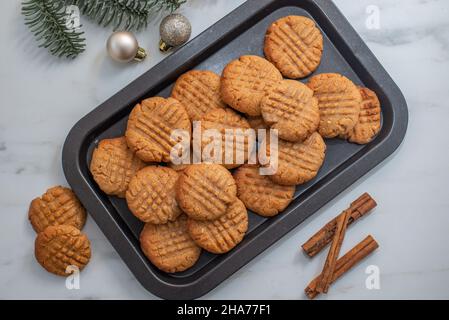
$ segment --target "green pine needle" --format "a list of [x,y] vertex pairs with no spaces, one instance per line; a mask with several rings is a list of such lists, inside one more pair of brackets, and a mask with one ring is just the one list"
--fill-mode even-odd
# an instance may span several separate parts
[[22,2],[22,13],[25,17],[25,23],[30,29],[39,43],[39,47],[47,48],[51,54],[59,57],[74,58],[79,54],[85,50],[85,40],[82,36],[83,32],[68,29],[66,25],[66,16],[63,1],[57,0],[26,0]]
[[77,5],[80,9],[80,12],[104,27],[112,25],[114,30],[138,30],[147,26],[147,23],[151,14],[163,10],[174,11],[187,0],[67,0],[67,4]]
[[167,11],[172,12],[180,7],[187,0],[23,0],[22,5],[22,13],[25,17],[25,23],[30,29],[40,44],[39,46],[47,48],[51,54],[60,57],[74,58],[79,54],[85,50],[85,40],[82,36],[84,32],[69,29],[66,25],[66,14],[65,10],[67,5],[76,5],[80,9],[80,13],[88,17],[103,27],[112,26],[114,30],[138,30],[147,26],[147,23],[151,15],[160,11]]

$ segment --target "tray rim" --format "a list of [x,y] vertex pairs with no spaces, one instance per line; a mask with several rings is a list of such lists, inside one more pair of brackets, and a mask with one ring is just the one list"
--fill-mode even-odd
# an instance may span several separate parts
[[[264,237],[250,242],[236,258],[231,252],[219,265],[230,264],[231,268],[224,268],[219,277],[210,272],[187,284],[174,284],[163,282],[153,274],[149,273],[131,242],[133,241],[110,215],[106,206],[98,197],[81,171],[80,159],[80,150],[91,131],[86,132],[85,128],[96,128],[108,119],[121,114],[124,105],[129,105],[129,91],[136,97],[143,96],[151,87],[155,87],[167,76],[166,67],[173,70],[178,68],[194,57],[198,57],[222,37],[245,22],[254,6],[262,10],[277,0],[248,0],[188,43],[153,67],[78,121],[70,131],[63,146],[62,159],[63,170],[68,182],[97,224],[143,287],[159,297],[171,299],[190,299],[199,297],[207,293],[310,216],[345,189],[389,156],[399,147],[406,133],[408,122],[408,111],[405,99],[398,87],[354,29],[332,1],[326,0],[303,0],[306,4],[316,6],[326,17],[338,31],[336,34],[362,67],[369,71],[369,75],[378,83],[382,83],[382,89],[394,107],[392,125],[386,137],[362,156],[330,178],[325,178],[325,183],[316,190],[312,190],[293,211],[299,210],[299,206],[309,213],[299,218],[290,214],[270,225],[263,232]],[[319,192],[320,201],[313,201]],[[256,241],[259,247],[255,246]]]

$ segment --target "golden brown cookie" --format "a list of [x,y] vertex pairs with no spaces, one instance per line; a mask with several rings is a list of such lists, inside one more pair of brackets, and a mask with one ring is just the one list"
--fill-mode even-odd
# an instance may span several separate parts
[[131,212],[141,221],[156,224],[162,224],[176,219],[181,214],[181,210],[178,205],[175,198],[175,187],[179,174],[171,168],[159,166],[149,166],[137,172],[137,173],[131,180],[126,195],[126,201]]
[[269,127],[264,121],[262,116],[255,116],[253,117],[251,116],[246,118],[251,128],[255,130],[262,129],[269,129]]
[[274,182],[266,175],[260,175],[259,166],[255,165],[244,165],[236,170],[233,175],[236,182],[238,198],[243,201],[243,202],[247,208],[262,216],[271,217],[276,215],[284,210],[290,203],[293,199],[295,188],[294,186],[288,186],[280,185]]
[[[201,141],[202,159],[207,162],[222,164],[227,168],[234,168],[239,166],[247,160],[249,152],[255,147],[255,135],[251,141],[250,135],[252,132],[248,123],[245,118],[239,115],[230,108],[224,109],[215,109],[205,115],[201,121],[201,129],[202,137]],[[219,148],[212,147],[217,138],[221,138],[221,157],[214,152]],[[215,130],[219,135],[219,137],[207,135],[208,130]],[[225,149],[230,155],[226,156]]]
[[72,270],[67,269],[68,266],[76,266],[80,271],[86,266],[90,259],[91,255],[90,243],[86,235],[80,232],[80,230],[70,225],[59,225],[57,226],[49,226],[44,231],[39,233],[35,241],[35,255],[38,262],[49,272],[62,276],[66,276],[70,274]]
[[197,220],[214,220],[226,213],[229,206],[237,199],[236,194],[236,185],[231,173],[221,165],[201,163],[192,165],[185,169],[179,177],[176,189],[176,198],[181,209],[191,218]]
[[142,160],[148,162],[170,162],[170,153],[172,149],[182,139],[172,139],[171,135],[175,129],[182,130],[190,134],[191,130],[191,124],[187,113],[183,105],[173,98],[166,98],[154,97],[143,101],[142,103],[136,105],[129,116],[126,133],[125,134],[127,142],[132,151]]
[[[189,166],[194,163],[193,150],[190,150],[189,158],[189,162],[187,163],[182,163],[176,164],[172,162],[170,162],[168,163],[168,167],[174,170],[179,173],[180,173],[186,169]],[[179,160],[185,160],[180,158]],[[187,160],[187,156],[186,154],[186,158]]]
[[49,189],[40,197],[33,199],[30,205],[28,217],[35,231],[39,233],[49,226],[64,225],[70,225],[79,229],[82,229],[86,221],[86,211],[76,196],[71,189],[60,186],[56,186]]
[[239,111],[247,114],[251,116],[256,116],[260,115],[260,102],[266,91],[282,79],[282,75],[270,62],[263,58],[251,55],[241,56],[239,59],[231,61],[223,70],[221,81],[221,94],[223,101],[233,108]]
[[[322,137],[316,132],[303,142],[298,142],[294,143],[278,139],[278,164],[276,172],[272,175],[268,177],[276,183],[283,185],[296,185],[305,183],[314,178],[317,174],[324,161],[326,146]],[[271,144],[268,148],[268,156],[272,157]]]
[[228,208],[227,212],[217,219],[208,221],[199,221],[191,219],[188,219],[188,229],[192,238],[198,246],[212,253],[219,254],[225,253],[229,251],[242,241],[248,228],[248,216],[247,211],[244,205],[240,200],[236,199]]
[[118,137],[120,138],[104,139],[99,142],[97,147],[94,149],[90,166],[91,173],[94,179],[102,191],[109,195],[113,195],[124,198],[129,182],[136,172],[145,166],[145,163],[141,160],[128,148],[125,137]]
[[191,70],[178,78],[170,95],[182,104],[183,104],[191,120],[194,121],[200,120],[206,113],[214,109],[219,109],[227,107],[221,99],[220,88],[220,76],[211,71],[203,70]]
[[190,164],[181,164],[183,163],[179,164],[170,163],[169,162],[168,167],[174,170],[179,173],[185,170]]
[[175,221],[164,224],[156,225],[150,223],[146,223],[140,235],[140,242],[142,250],[149,260],[158,268],[163,271],[171,273],[184,271],[194,265],[201,253],[201,248],[196,245],[189,234],[187,227],[187,217],[181,214]]
[[367,88],[359,87],[360,92],[362,97],[361,109],[359,119],[355,126],[347,135],[348,141],[359,144],[367,144],[377,135],[380,130],[381,126],[381,108],[379,100],[375,92]]
[[306,77],[316,70],[320,64],[323,48],[323,38],[321,32],[316,26],[313,20],[302,16],[286,16],[274,22],[268,29],[265,38],[264,52],[267,59],[273,63],[281,72],[285,77],[294,79]]
[[352,130],[357,122],[360,114],[361,96],[359,90],[351,80],[339,74],[320,74],[312,77],[307,84],[314,91],[314,95],[318,100],[318,104],[320,112],[320,118],[319,133],[325,138],[331,138],[344,136]]
[[317,130],[320,119],[318,104],[318,100],[313,95],[313,91],[305,85],[298,81],[292,80],[284,80],[269,90],[261,102],[261,111],[265,123],[271,126],[272,129],[278,130],[278,136],[282,139],[289,141],[296,142],[305,140],[309,135]]

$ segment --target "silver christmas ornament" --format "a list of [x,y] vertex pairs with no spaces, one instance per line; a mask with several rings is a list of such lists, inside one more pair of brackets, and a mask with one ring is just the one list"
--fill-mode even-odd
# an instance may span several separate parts
[[160,27],[160,36],[161,38],[159,47],[162,52],[165,52],[174,47],[179,46],[185,43],[189,40],[191,33],[191,24],[187,18],[180,14],[170,14],[164,18],[161,22]]
[[128,62],[134,60],[138,61],[142,61],[146,56],[146,51],[139,46],[137,40],[133,33],[124,31],[119,31],[113,33],[109,38],[107,42],[107,50],[112,59],[119,62]]

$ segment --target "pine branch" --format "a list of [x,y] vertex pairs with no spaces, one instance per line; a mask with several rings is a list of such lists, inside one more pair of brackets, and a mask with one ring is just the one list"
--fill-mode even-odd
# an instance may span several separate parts
[[188,0],[142,0],[143,2],[147,2],[149,7],[152,8],[152,12],[167,11],[172,12],[179,8],[182,4],[183,4]]
[[60,0],[26,0],[22,2],[22,13],[25,17],[25,23],[30,29],[35,36],[37,41],[40,43],[39,47],[47,48],[51,54],[60,57],[74,58],[79,54],[85,50],[85,39],[81,37],[83,33],[75,30],[70,30],[66,25],[66,17],[64,3]]
[[123,30],[138,30],[146,27],[150,16],[154,13],[164,10],[174,11],[187,0],[66,0],[66,4],[79,6],[80,12],[104,27],[112,25],[114,30],[120,29]]
[[47,48],[51,54],[61,57],[74,58],[79,54],[85,50],[85,40],[82,36],[84,32],[69,29],[66,24],[66,17],[65,8],[69,5],[77,5],[81,13],[105,27],[112,25],[115,30],[119,29],[126,30],[139,30],[146,26],[151,15],[160,11],[167,11],[172,12],[181,6],[187,0],[23,0],[22,5],[22,13],[25,17],[25,23],[30,29],[40,44],[39,46]]

